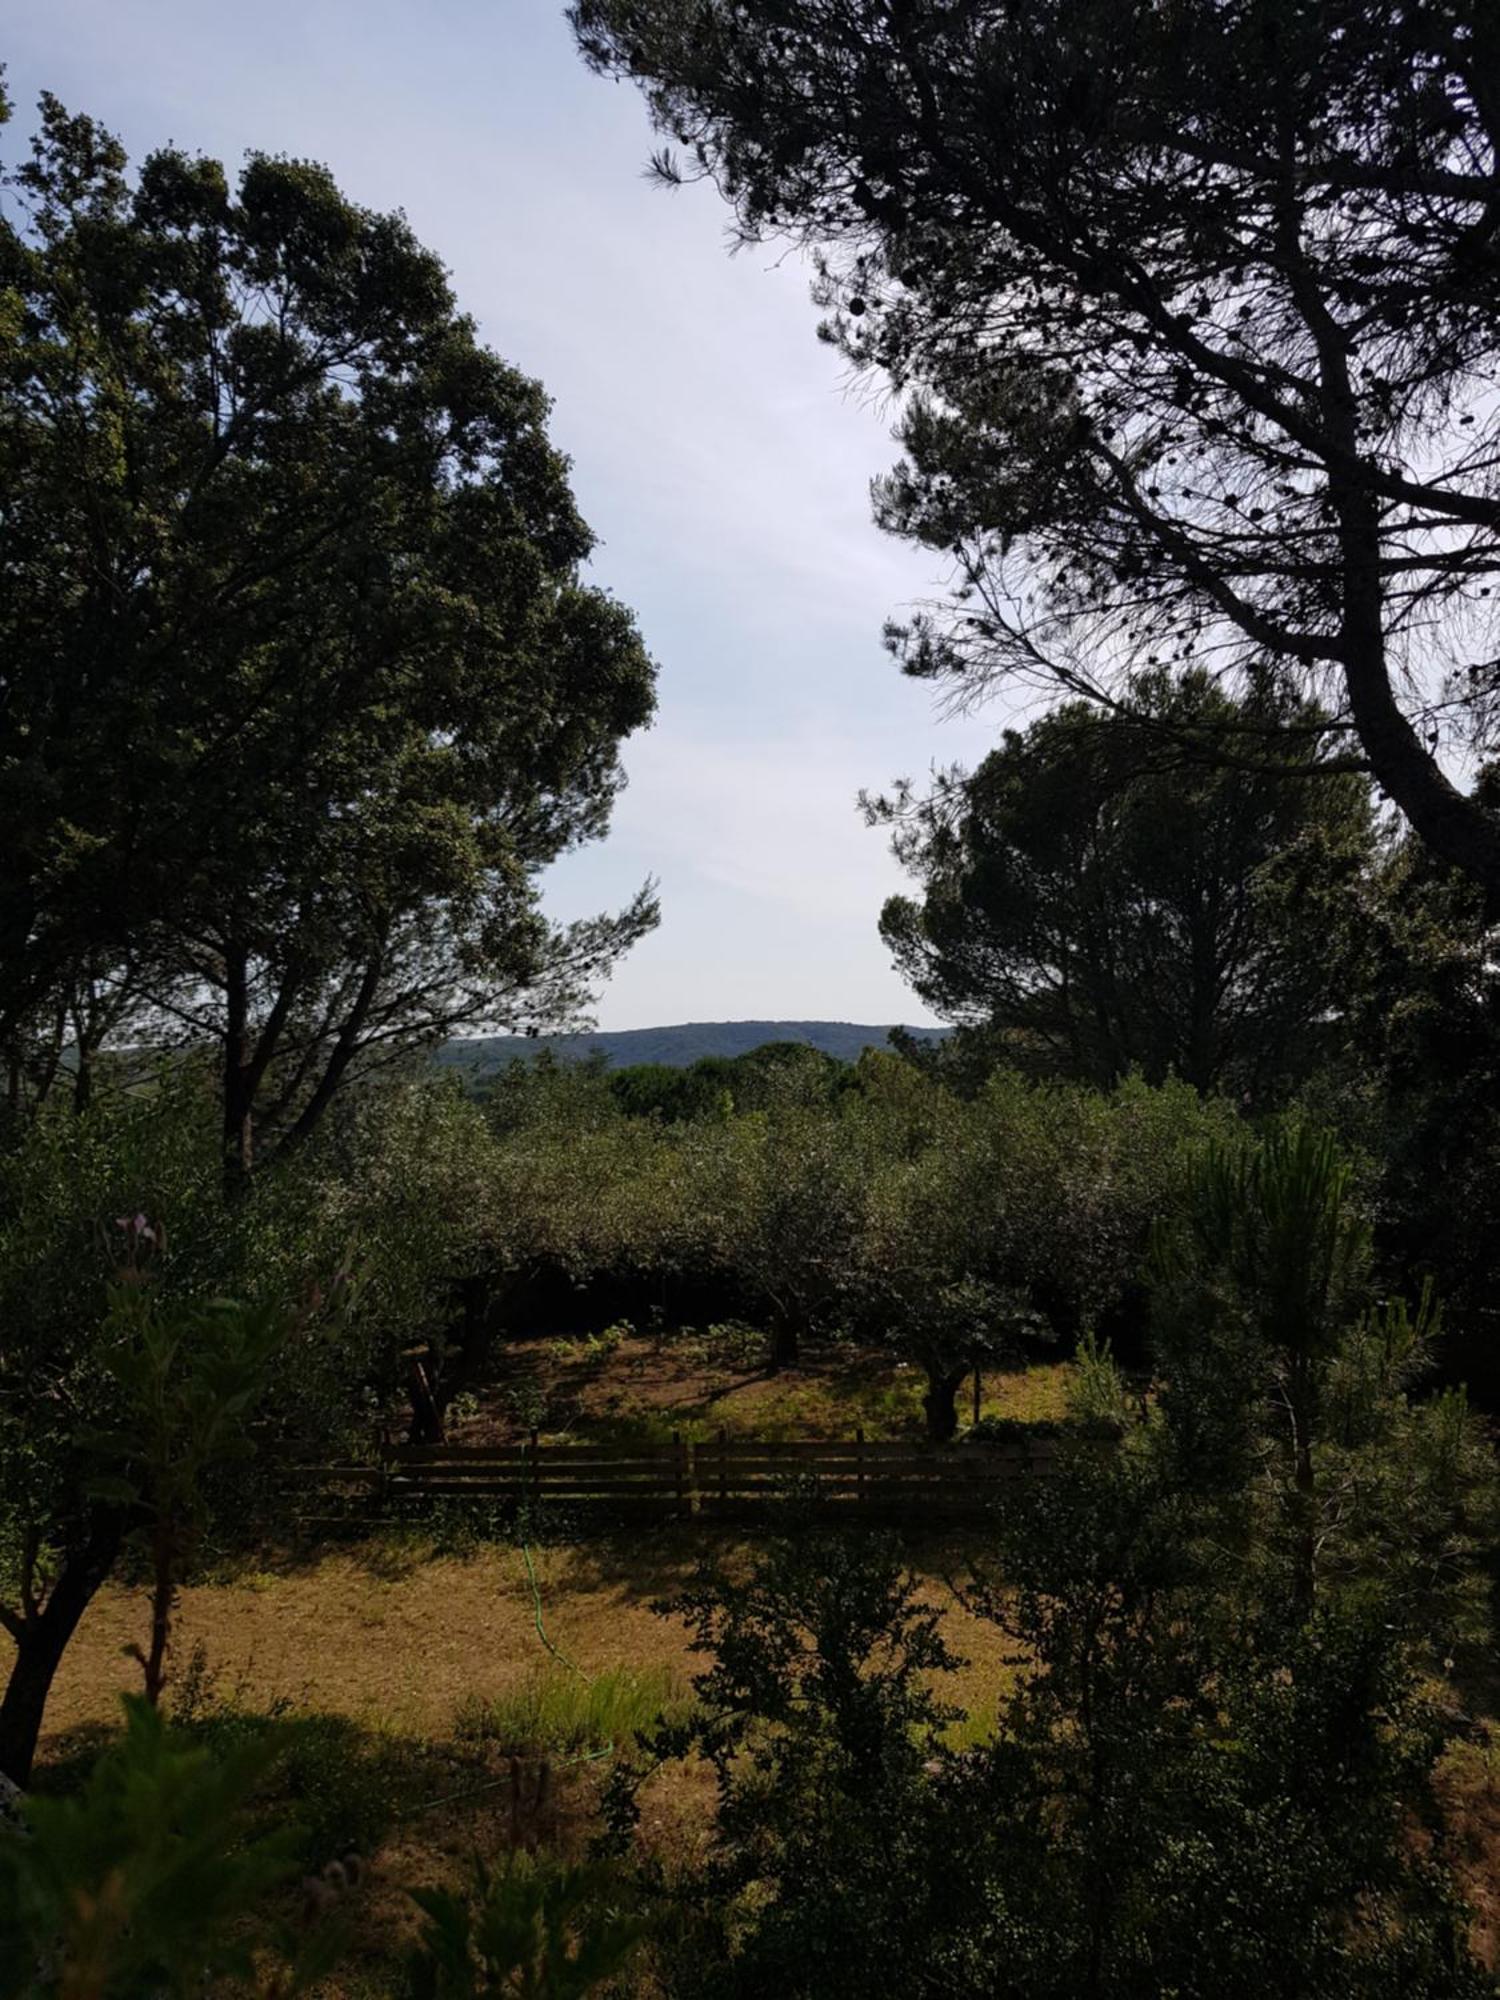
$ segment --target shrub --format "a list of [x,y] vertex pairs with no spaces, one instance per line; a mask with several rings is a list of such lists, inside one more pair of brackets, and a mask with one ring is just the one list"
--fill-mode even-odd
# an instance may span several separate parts
[[172,1715],[178,1736],[217,1760],[232,1760],[243,1754],[263,1757],[265,1772],[260,1809],[266,1818],[293,1830],[299,1855],[313,1866],[351,1851],[368,1856],[376,1849],[412,1793],[411,1755],[399,1737],[370,1729],[341,1714],[298,1713],[290,1702],[279,1698],[263,1708],[251,1705],[239,1689],[222,1692],[200,1649],[195,1652],[179,1682]]
[[25,1832],[0,1830],[0,1991],[16,1996],[134,1996],[199,1993],[220,1977],[245,1976],[263,1934],[252,1921],[267,1891],[294,1872],[297,1838],[285,1826],[247,1837],[247,1816],[277,1751],[274,1733],[242,1738],[217,1756],[206,1744],[170,1727],[140,1698],[127,1698],[125,1735],[99,1758],[81,1790],[67,1798],[27,1800]]
[[775,1542],[741,1574],[707,1561],[681,1596],[656,1608],[684,1617],[709,1665],[694,1681],[695,1706],[645,1739],[646,1762],[619,1765],[607,1791],[607,1814],[617,1842],[636,1824],[638,1788],[657,1763],[693,1754],[705,1756],[716,1773],[719,1802],[714,1844],[703,1867],[676,1884],[676,1936],[659,1944],[660,1973],[669,1993],[834,2000],[928,1990],[921,1944],[951,1872],[933,1809],[937,1793],[927,1771],[947,1767],[940,1735],[957,1714],[934,1694],[933,1679],[958,1665],[889,1538],[865,1533],[845,1536],[803,1529]]
[[408,1972],[411,2000],[481,2000],[481,1996],[520,1996],[522,2000],[579,2000],[615,1986],[648,1934],[649,1925],[634,1894],[607,1868],[598,1864],[570,1865],[516,1851],[495,1871],[476,1863],[474,1890],[468,1897],[437,1889],[411,1892],[426,1920]]

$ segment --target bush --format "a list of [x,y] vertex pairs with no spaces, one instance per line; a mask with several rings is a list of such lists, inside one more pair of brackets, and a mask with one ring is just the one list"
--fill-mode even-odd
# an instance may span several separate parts
[[282,1825],[256,1835],[246,1825],[276,1751],[274,1736],[243,1737],[218,1755],[205,1743],[168,1727],[158,1712],[138,1698],[127,1698],[125,1735],[99,1758],[81,1789],[67,1798],[27,1800],[25,1832],[0,1829],[0,1990],[12,1996],[98,1996],[113,1999],[206,1991],[221,1977],[245,1976],[264,1933],[255,1922],[264,1895],[294,1872],[296,1837]]
[[659,1974],[671,1994],[832,2000],[928,1990],[921,1943],[946,1890],[952,1860],[939,1838],[929,1766],[947,1767],[941,1734],[958,1714],[934,1693],[933,1681],[958,1665],[889,1538],[878,1535],[802,1531],[775,1542],[741,1574],[707,1561],[681,1596],[656,1608],[686,1618],[696,1651],[712,1662],[694,1681],[694,1708],[658,1728],[642,1744],[647,1761],[618,1766],[607,1791],[607,1817],[620,1844],[636,1821],[638,1789],[658,1763],[694,1754],[707,1758],[716,1773],[719,1805],[713,1845],[704,1866],[675,1885],[675,1934],[659,1941]]
[[646,1938],[650,1927],[639,1900],[607,1867],[590,1863],[571,1865],[514,1851],[498,1871],[476,1864],[473,1894],[464,1896],[436,1889],[411,1892],[426,1919],[408,1972],[411,2000],[482,2000],[482,1996],[517,1996],[519,2000],[578,2000],[603,1991],[622,1992],[616,1983]]
[[284,1699],[260,1709],[247,1703],[238,1689],[222,1693],[200,1650],[194,1653],[178,1684],[173,1714],[178,1737],[223,1762],[245,1754],[261,1757],[266,1769],[258,1811],[270,1823],[290,1828],[304,1861],[314,1867],[351,1851],[367,1856],[373,1853],[413,1792],[412,1757],[400,1738],[368,1729],[348,1717],[324,1713],[299,1713]]

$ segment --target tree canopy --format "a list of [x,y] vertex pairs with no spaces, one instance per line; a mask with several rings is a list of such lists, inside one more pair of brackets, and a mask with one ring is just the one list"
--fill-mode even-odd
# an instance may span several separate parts
[[662,171],[714,177],[750,237],[787,233],[820,251],[827,337],[898,392],[905,463],[877,490],[878,515],[896,533],[953,554],[956,601],[891,635],[908,669],[980,689],[1004,678],[1118,700],[1123,677],[1154,660],[1227,674],[1267,660],[1330,709],[1308,733],[1363,761],[1431,849],[1500,899],[1500,818],[1454,779],[1448,749],[1489,738],[1498,670],[1492,579],[1500,549],[1500,410],[1489,391],[1500,340],[1500,18],[1485,0],[894,0],[577,0],[571,16],[587,59],[644,87],[656,122],[684,151],[660,156]]
[[1232,702],[1201,674],[1175,683],[1159,674],[1132,689],[1132,712],[1109,713],[1075,701],[1006,736],[974,772],[950,771],[922,798],[905,787],[870,811],[894,827],[896,850],[924,892],[886,902],[880,928],[900,967],[926,1004],[960,1024],[984,1029],[996,1052],[1028,1066],[1108,1086],[1134,1066],[1155,1082],[1174,1072],[1203,1091],[1236,1089],[1258,1101],[1307,1075],[1325,1052],[1330,1019],[1348,1011],[1357,969],[1361,897],[1375,854],[1368,784],[1355,774],[1296,778],[1223,760],[1214,749],[1219,733],[1299,717],[1272,696]]
[[44,99],[41,136],[5,181],[16,208],[0,229],[0,477],[4,492],[0,786],[0,1042],[22,1075],[38,1042],[81,1044],[122,1012],[219,1049],[228,1166],[247,1172],[257,1144],[302,1135],[350,1075],[461,1026],[565,1019],[592,977],[655,919],[648,890],[623,913],[556,930],[538,908],[537,871],[570,846],[601,833],[622,780],[617,746],[652,714],[654,672],[628,612],[581,574],[592,545],[547,432],[544,392],[487,350],[403,218],[361,210],[315,164],[253,155],[234,185],[218,162],[158,151],[130,178],[122,148],[99,126]]

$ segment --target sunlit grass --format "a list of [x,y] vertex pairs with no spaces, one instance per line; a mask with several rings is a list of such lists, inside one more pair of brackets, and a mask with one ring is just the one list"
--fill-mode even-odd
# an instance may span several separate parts
[[[707,1369],[697,1382],[684,1380],[681,1397],[669,1402],[636,1388],[628,1368],[600,1387],[565,1430],[546,1433],[549,1437],[626,1444],[710,1443],[719,1436],[780,1442],[845,1438],[862,1428],[871,1440],[917,1438],[925,1435],[922,1370],[892,1358],[851,1351],[847,1358],[825,1350],[809,1357],[806,1367],[729,1382]],[[1073,1362],[1054,1362],[1018,1369],[988,1371],[982,1376],[981,1419],[1027,1423],[1056,1422],[1068,1417],[1068,1389],[1076,1371]],[[973,1415],[969,1385],[959,1398],[961,1422],[966,1428]]]
[[533,1671],[525,1680],[495,1697],[466,1697],[455,1714],[454,1734],[462,1741],[494,1747],[501,1751],[580,1755],[630,1746],[636,1735],[687,1704],[674,1675],[664,1668],[612,1668],[591,1678],[560,1668]]

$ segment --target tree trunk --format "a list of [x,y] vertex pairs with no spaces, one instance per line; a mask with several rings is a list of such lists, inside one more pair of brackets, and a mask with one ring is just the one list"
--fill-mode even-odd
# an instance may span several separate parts
[[[286,1136],[285,1145],[290,1147],[300,1144],[313,1131],[340,1087],[350,1064],[360,1048],[360,1037],[380,988],[384,962],[383,946],[372,952],[350,1011],[325,1062],[322,1074]],[[289,979],[278,998],[278,1012],[293,990]]]
[[1472,794],[1458,790],[1400,706],[1392,682],[1392,664],[1385,633],[1384,528],[1378,502],[1353,469],[1361,454],[1358,407],[1340,331],[1326,314],[1308,324],[1318,345],[1325,423],[1343,464],[1329,464],[1328,491],[1337,522],[1342,591],[1340,654],[1353,724],[1375,779],[1430,850],[1480,886],[1492,921],[1500,912],[1500,818]]
[[1220,995],[1219,925],[1217,913],[1199,909],[1195,911],[1190,927],[1190,986],[1188,1044],[1183,1065],[1183,1078],[1202,1096],[1208,1096],[1214,1088],[1218,1070]]
[[152,1708],[159,1707],[166,1680],[166,1657],[170,1642],[172,1616],[176,1600],[175,1538],[171,1522],[164,1518],[158,1521],[153,1542],[153,1580],[149,1646],[145,1655],[139,1655],[143,1669],[145,1698]]
[[413,1445],[442,1445],[445,1441],[445,1400],[441,1397],[439,1385],[439,1365],[429,1347],[428,1356],[412,1355],[408,1380],[410,1411],[407,1442]]
[[446,1443],[446,1414],[453,1400],[477,1379],[488,1353],[490,1296],[487,1281],[482,1277],[469,1277],[459,1283],[460,1315],[456,1336],[431,1342],[426,1356],[413,1356],[408,1384],[411,1407],[408,1443],[431,1445]]
[[1314,1413],[1315,1404],[1309,1364],[1300,1355],[1294,1360],[1289,1387],[1293,1456],[1293,1566],[1292,1593],[1294,1614],[1300,1622],[1309,1618],[1314,1610],[1317,1588],[1317,1550],[1318,1498],[1313,1453]]
[[[1370,584],[1363,593],[1364,603],[1350,602],[1345,614],[1343,661],[1350,713],[1373,775],[1429,849],[1480,886],[1492,922],[1500,912],[1500,818],[1473,796],[1458,790],[1425,746],[1395,698],[1385,653],[1378,584]],[[1342,537],[1345,568],[1352,573],[1357,562],[1367,570],[1375,560],[1365,552],[1377,535],[1346,531]],[[1356,600],[1353,587],[1345,597]]]
[[248,964],[247,956],[232,946],[225,953],[225,1024],[222,1085],[223,1187],[227,1201],[241,1199],[248,1190],[253,1163],[253,1118],[255,1087],[251,1071]]
[[929,1438],[934,1442],[943,1443],[951,1441],[958,1429],[957,1399],[968,1372],[967,1368],[956,1371],[942,1371],[927,1367],[927,1389],[922,1398]]
[[800,1344],[796,1323],[789,1314],[778,1313],[773,1319],[771,1332],[770,1373],[778,1373],[784,1368],[797,1366],[800,1356]]
[[31,1611],[20,1622],[20,1630],[12,1634],[16,1642],[16,1656],[0,1707],[0,1770],[22,1789],[28,1786],[50,1689],[59,1664],[85,1610],[113,1567],[124,1537],[124,1521],[117,1515],[98,1520],[82,1550],[67,1562],[49,1594],[45,1606]]
[[461,1315],[449,1401],[455,1395],[468,1390],[478,1379],[488,1357],[490,1332],[490,1293],[487,1281],[481,1275],[463,1279],[460,1286]]
[[1300,1622],[1312,1616],[1316,1598],[1317,1534],[1317,1495],[1310,1443],[1299,1426],[1295,1462],[1295,1508],[1293,1600],[1295,1614]]

